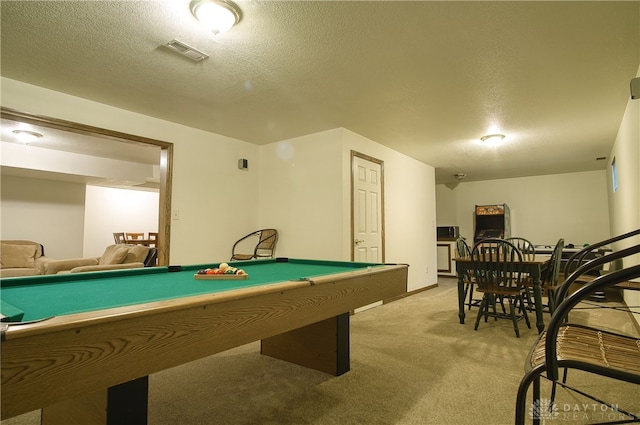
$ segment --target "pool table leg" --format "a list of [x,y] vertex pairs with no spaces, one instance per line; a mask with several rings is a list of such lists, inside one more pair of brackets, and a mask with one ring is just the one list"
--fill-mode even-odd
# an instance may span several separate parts
[[278,335],[261,340],[261,353],[276,358],[294,363],[313,369],[337,376],[344,374],[350,370],[349,312],[315,323]]
[[48,425],[80,423],[85,424],[128,425],[147,425],[148,399],[148,377],[146,376],[107,389],[91,393],[79,398],[64,401],[42,409],[41,425]]

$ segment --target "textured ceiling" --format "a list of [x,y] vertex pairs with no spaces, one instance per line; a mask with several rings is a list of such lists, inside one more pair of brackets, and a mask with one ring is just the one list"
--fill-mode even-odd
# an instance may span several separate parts
[[[237,1],[244,17],[230,32],[215,37],[197,24],[189,11],[189,0],[149,1],[1,1],[1,72],[2,76],[261,145],[341,126],[435,167],[437,183],[454,182],[453,173],[466,173],[467,181],[603,169],[609,161],[595,161],[609,153],[629,98],[629,82],[637,74],[640,63],[640,2],[588,2],[320,1]],[[195,63],[161,46],[175,38],[210,55],[207,60]],[[499,147],[485,146],[478,138],[496,128],[508,136]]]

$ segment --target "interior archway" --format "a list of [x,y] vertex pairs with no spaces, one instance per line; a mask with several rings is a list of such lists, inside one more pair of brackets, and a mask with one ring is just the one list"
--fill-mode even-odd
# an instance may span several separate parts
[[[0,111],[0,118],[39,127],[47,128],[70,133],[74,135],[82,135],[92,137],[93,147],[85,143],[83,153],[90,154],[90,147],[104,151],[110,149],[114,159],[121,155],[117,149],[113,149],[108,145],[113,142],[144,146],[160,147],[159,170],[157,182],[159,192],[158,225],[159,238],[158,245],[158,265],[165,265],[169,264],[170,240],[170,222],[172,175],[173,161],[173,143],[105,129],[50,117],[36,115],[2,107]],[[74,149],[67,146],[65,149]],[[102,141],[105,143],[94,143]]]

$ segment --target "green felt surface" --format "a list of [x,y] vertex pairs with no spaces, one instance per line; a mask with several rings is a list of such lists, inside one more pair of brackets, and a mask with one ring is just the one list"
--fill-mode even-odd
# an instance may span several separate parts
[[22,321],[37,320],[53,316],[118,307],[237,289],[339,273],[374,265],[365,263],[339,262],[291,259],[287,262],[279,262],[272,259],[229,264],[245,270],[249,276],[246,280],[195,280],[194,275],[198,269],[219,266],[215,264],[183,266],[181,272],[168,272],[168,268],[160,267],[104,272],[80,273],[74,274],[2,279],[0,283],[0,299],[7,305],[25,312]]

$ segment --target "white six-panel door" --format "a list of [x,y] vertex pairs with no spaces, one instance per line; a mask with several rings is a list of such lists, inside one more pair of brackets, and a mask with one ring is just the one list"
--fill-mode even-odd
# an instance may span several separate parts
[[384,252],[383,189],[383,162],[353,152],[352,157],[353,235],[352,241],[353,245],[353,260],[364,262],[384,262]]

